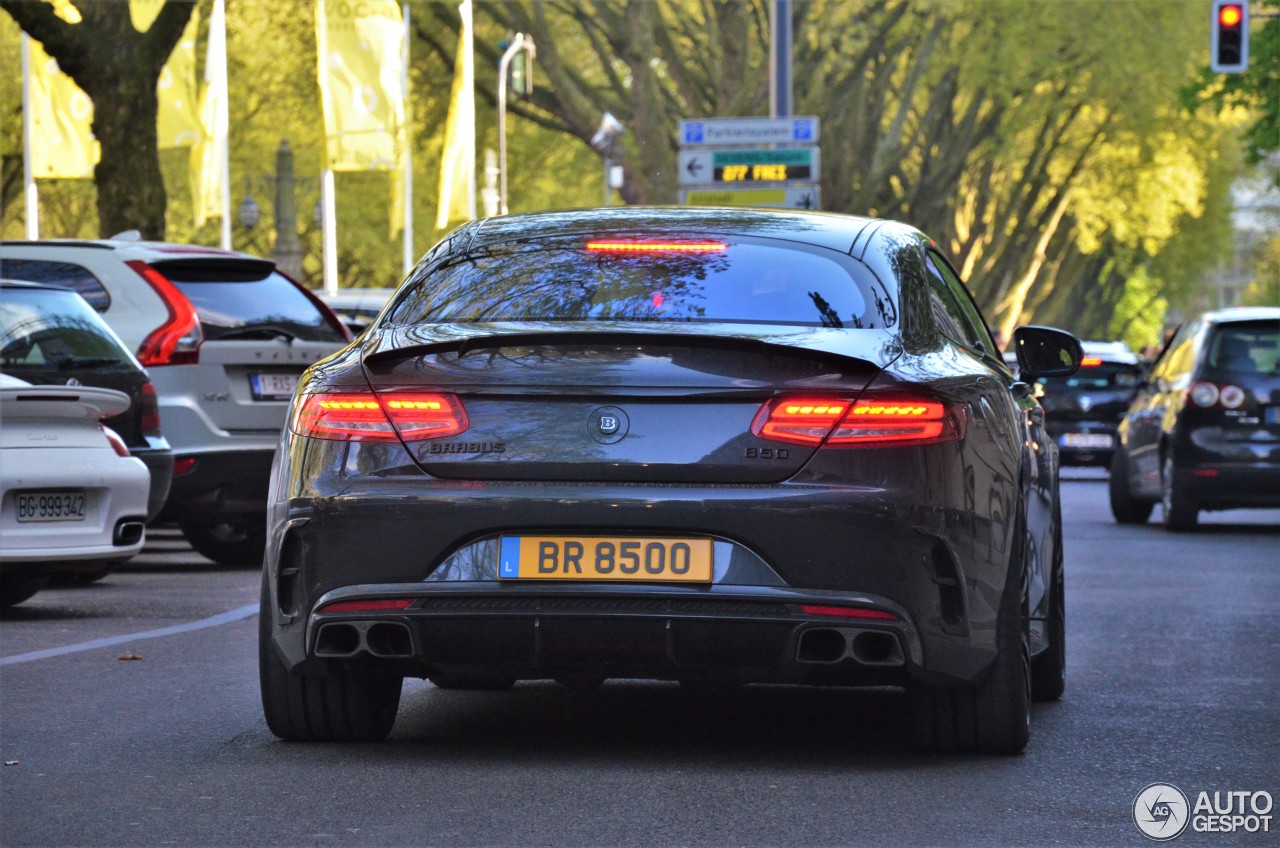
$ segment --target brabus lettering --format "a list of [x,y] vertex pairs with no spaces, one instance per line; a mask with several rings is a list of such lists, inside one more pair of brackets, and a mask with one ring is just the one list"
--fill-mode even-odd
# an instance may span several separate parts
[[427,452],[432,455],[459,454],[500,454],[505,452],[505,443],[483,442],[448,443],[432,442]]

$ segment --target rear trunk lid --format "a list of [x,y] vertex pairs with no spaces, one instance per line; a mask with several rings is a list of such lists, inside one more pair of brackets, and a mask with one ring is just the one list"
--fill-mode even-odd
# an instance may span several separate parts
[[363,367],[375,392],[436,391],[455,393],[465,409],[470,426],[458,436],[407,443],[422,469],[443,478],[492,480],[743,484],[777,482],[795,474],[815,449],[765,440],[751,433],[751,424],[765,402],[778,395],[818,398],[855,397],[901,350],[890,331],[759,325],[638,326],[624,322],[511,323],[499,325],[444,324],[383,331],[367,341]]

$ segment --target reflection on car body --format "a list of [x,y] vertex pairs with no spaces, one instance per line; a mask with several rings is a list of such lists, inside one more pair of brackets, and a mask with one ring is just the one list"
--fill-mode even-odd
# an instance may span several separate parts
[[[906,686],[923,744],[943,750],[1017,751],[1027,743],[1030,699],[1059,697],[1064,684],[1063,584],[1056,453],[1030,391],[1003,364],[974,301],[931,240],[905,224],[835,215],[737,210],[629,208],[502,217],[464,225],[430,251],[365,335],[304,375],[273,474],[261,619],[260,663],[264,709],[272,731],[289,739],[372,739],[390,732],[404,676],[428,677],[439,685],[505,687],[519,679],[552,678],[577,684],[617,677],[673,679],[694,685],[743,682]],[[1025,373],[1071,373],[1081,358],[1075,338],[1046,328],[1020,328],[1014,336]],[[318,690],[340,711],[318,712]]]

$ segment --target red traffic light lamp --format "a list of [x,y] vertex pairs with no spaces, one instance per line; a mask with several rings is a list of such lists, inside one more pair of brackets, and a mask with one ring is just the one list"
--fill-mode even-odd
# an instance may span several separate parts
[[1249,37],[1249,8],[1246,0],[1213,0],[1211,12],[1211,70],[1216,73],[1240,73],[1247,69]]

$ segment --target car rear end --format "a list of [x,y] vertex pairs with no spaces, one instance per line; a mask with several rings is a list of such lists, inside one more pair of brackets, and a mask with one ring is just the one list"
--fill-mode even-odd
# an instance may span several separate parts
[[[1012,553],[1004,527],[980,546],[950,540],[960,516],[961,443],[967,427],[966,407],[945,391],[884,371],[902,353],[894,325],[897,294],[844,252],[756,237],[690,236],[678,241],[613,237],[487,247],[407,288],[359,345],[314,368],[304,378],[273,480],[267,599],[273,649],[285,664],[375,659],[402,674],[449,678],[612,677],[848,684],[903,684],[913,675],[968,681],[992,660],[994,615]],[[965,568],[993,603],[971,609],[966,599]],[[721,304],[713,292],[727,286],[735,295]]]
[[306,289],[278,272],[270,260],[208,249],[142,244],[118,250],[128,267],[145,284],[163,311],[156,310],[148,332],[139,342],[139,359],[149,368],[159,394],[161,416],[174,453],[174,479],[166,515],[187,525],[247,522],[260,527],[272,455],[291,396],[304,369],[345,344],[350,336],[331,311]]
[[1091,351],[1085,342],[1085,354],[1079,371],[1069,377],[1050,377],[1039,380],[1043,388],[1042,404],[1046,414],[1046,429],[1058,447],[1061,462],[1065,464],[1109,466],[1114,452],[1118,425],[1133,398],[1142,379],[1142,369],[1133,353],[1114,354]]
[[1179,412],[1171,447],[1179,482],[1201,509],[1280,506],[1280,310],[1257,310],[1256,317],[1219,318],[1210,323],[1201,345],[1196,369],[1186,390],[1186,401]]

